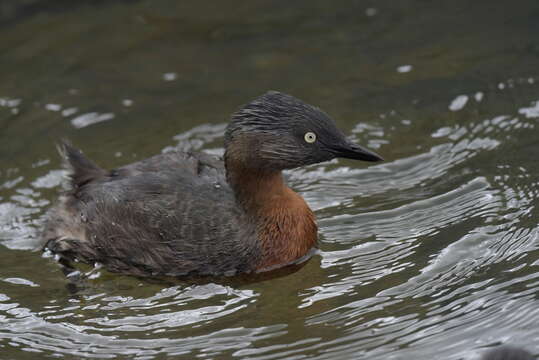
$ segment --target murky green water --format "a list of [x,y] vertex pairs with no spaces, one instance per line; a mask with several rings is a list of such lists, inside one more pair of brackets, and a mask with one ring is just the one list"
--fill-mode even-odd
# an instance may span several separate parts
[[[24,1],[0,4],[0,359],[62,358],[191,359],[477,359],[483,350],[500,343],[517,344],[539,354],[539,228],[537,221],[539,130],[539,4],[535,1],[418,1],[186,2],[154,1]],[[350,134],[385,157],[386,162],[372,166],[348,160],[290,171],[290,183],[315,208],[321,230],[320,253],[296,273],[253,283],[161,284],[94,270],[86,284],[74,291],[53,259],[32,251],[43,215],[57,195],[62,174],[54,142],[66,136],[104,167],[113,167],[150,156],[172,146],[221,152],[224,125],[234,109],[269,89],[285,91],[323,108]]]

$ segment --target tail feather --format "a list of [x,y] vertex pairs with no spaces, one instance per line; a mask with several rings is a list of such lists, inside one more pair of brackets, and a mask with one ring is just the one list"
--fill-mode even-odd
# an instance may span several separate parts
[[64,167],[69,171],[69,175],[71,179],[71,185],[75,188],[82,186],[89,182],[107,175],[107,171],[103,169],[86,157],[83,154],[80,150],[74,147],[66,140],[62,140],[57,146],[58,151],[64,162]]

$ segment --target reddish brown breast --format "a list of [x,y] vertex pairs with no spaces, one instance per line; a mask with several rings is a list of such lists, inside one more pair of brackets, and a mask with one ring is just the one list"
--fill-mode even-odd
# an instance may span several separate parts
[[261,251],[258,263],[254,266],[257,271],[269,270],[289,264],[306,255],[317,244],[317,227],[314,215],[303,198],[292,190],[284,183],[281,171],[261,168],[246,168],[243,163],[233,159],[227,159],[227,179],[235,193],[238,203],[252,219],[256,227],[257,238]]
[[266,202],[265,206],[260,209],[259,216],[259,221],[257,230],[258,238],[261,243],[262,253],[261,261],[257,266],[257,271],[262,271],[286,265],[306,255],[317,244],[317,227],[314,214],[301,196],[285,186],[281,194],[272,196],[271,200]]

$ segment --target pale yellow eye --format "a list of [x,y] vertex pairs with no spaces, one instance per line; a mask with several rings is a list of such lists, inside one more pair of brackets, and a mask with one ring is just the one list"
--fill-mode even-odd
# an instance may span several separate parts
[[312,132],[306,132],[304,138],[307,143],[314,143],[316,140],[316,134]]

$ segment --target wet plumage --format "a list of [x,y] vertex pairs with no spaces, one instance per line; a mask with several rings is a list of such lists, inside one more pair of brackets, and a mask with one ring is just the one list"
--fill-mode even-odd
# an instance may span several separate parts
[[[222,275],[268,270],[286,265],[304,256],[317,244],[317,229],[314,215],[302,198],[284,184],[281,170],[324,161],[340,156],[372,161],[381,160],[376,154],[348,142],[329,117],[320,110],[286,94],[270,92],[249,103],[234,114],[225,134],[225,155],[223,159],[203,153],[169,152],[110,171],[102,169],[69,144],[61,144],[60,150],[71,176],[70,190],[61,195],[59,201],[49,212],[43,235],[45,246],[68,261],[75,259],[92,264],[98,261],[111,271],[143,276]],[[304,139],[307,132],[316,133],[316,142],[310,143]]]

